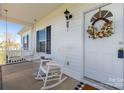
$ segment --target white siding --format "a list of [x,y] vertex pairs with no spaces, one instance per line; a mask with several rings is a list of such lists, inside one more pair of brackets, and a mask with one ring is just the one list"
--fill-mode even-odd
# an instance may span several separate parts
[[[38,22],[37,25],[37,29],[41,29],[46,27],[46,26],[50,25],[52,26],[51,41],[51,55],[46,55],[52,57],[57,62],[63,66],[63,68],[64,72],[76,79],[79,80],[81,80],[83,76],[83,11],[84,11],[89,8],[96,6],[96,4],[64,4],[66,5],[62,6],[54,11],[43,19]],[[64,14],[64,12],[66,8],[71,12],[73,17],[70,21],[69,30],[68,33],[66,27],[66,22]],[[34,32],[33,35],[34,35],[33,47],[34,48],[31,48],[36,50],[36,32]],[[44,53],[36,53],[35,51],[35,55],[38,59],[41,55],[44,55]],[[67,65],[67,61],[69,61],[69,65]]]

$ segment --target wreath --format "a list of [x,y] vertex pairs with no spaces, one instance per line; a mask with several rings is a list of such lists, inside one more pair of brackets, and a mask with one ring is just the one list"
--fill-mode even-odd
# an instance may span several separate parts
[[[88,25],[88,30],[87,31],[89,35],[89,38],[94,38],[92,39],[100,38],[109,37],[114,33],[112,31],[113,27],[112,29],[112,24],[113,22],[112,21],[105,18],[99,18],[94,21],[93,22],[89,27]],[[99,32],[98,30],[96,30],[98,29],[94,27],[95,23],[99,21],[99,20],[103,20],[105,22]]]

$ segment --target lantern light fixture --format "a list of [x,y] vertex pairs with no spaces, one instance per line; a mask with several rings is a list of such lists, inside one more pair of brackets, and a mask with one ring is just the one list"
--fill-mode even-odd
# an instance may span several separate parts
[[64,13],[66,19],[66,23],[67,31],[68,33],[69,23],[70,19],[72,18],[72,14],[70,14],[70,12],[66,9]]
[[70,12],[66,9],[64,13],[65,15],[66,20],[70,20],[72,18],[72,14],[70,14]]

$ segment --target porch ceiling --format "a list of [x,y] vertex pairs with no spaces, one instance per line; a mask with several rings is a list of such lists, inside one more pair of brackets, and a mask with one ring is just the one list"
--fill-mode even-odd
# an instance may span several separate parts
[[51,12],[58,7],[62,5],[62,3],[24,3],[26,4],[22,3],[12,3],[6,4],[8,3],[4,3],[0,5],[1,6],[0,9],[1,7],[0,15],[2,14],[2,16],[0,16],[0,20],[1,19],[5,19],[5,14],[3,10],[6,9],[8,10],[8,20],[12,22],[23,24],[23,25],[32,24],[34,19],[41,19],[46,15],[47,15]]

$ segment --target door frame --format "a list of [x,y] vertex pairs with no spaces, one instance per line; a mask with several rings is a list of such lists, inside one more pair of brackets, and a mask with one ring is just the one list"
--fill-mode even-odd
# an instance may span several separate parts
[[[82,36],[83,37],[83,77],[82,77],[84,81],[84,77],[85,77],[85,14],[90,12],[103,7],[112,4],[112,3],[100,4],[100,5],[95,6],[95,7],[88,9],[87,10],[83,11],[83,20],[82,20],[83,21],[82,24],[83,26],[82,26],[82,33],[83,35]],[[123,74],[123,89],[124,89],[124,58],[123,58],[123,73],[122,74]],[[123,18],[123,35],[124,35],[124,18]],[[124,4],[123,4],[123,15],[122,16],[124,16]],[[124,36],[123,36],[123,46],[124,46]],[[124,47],[123,47],[124,48]]]

